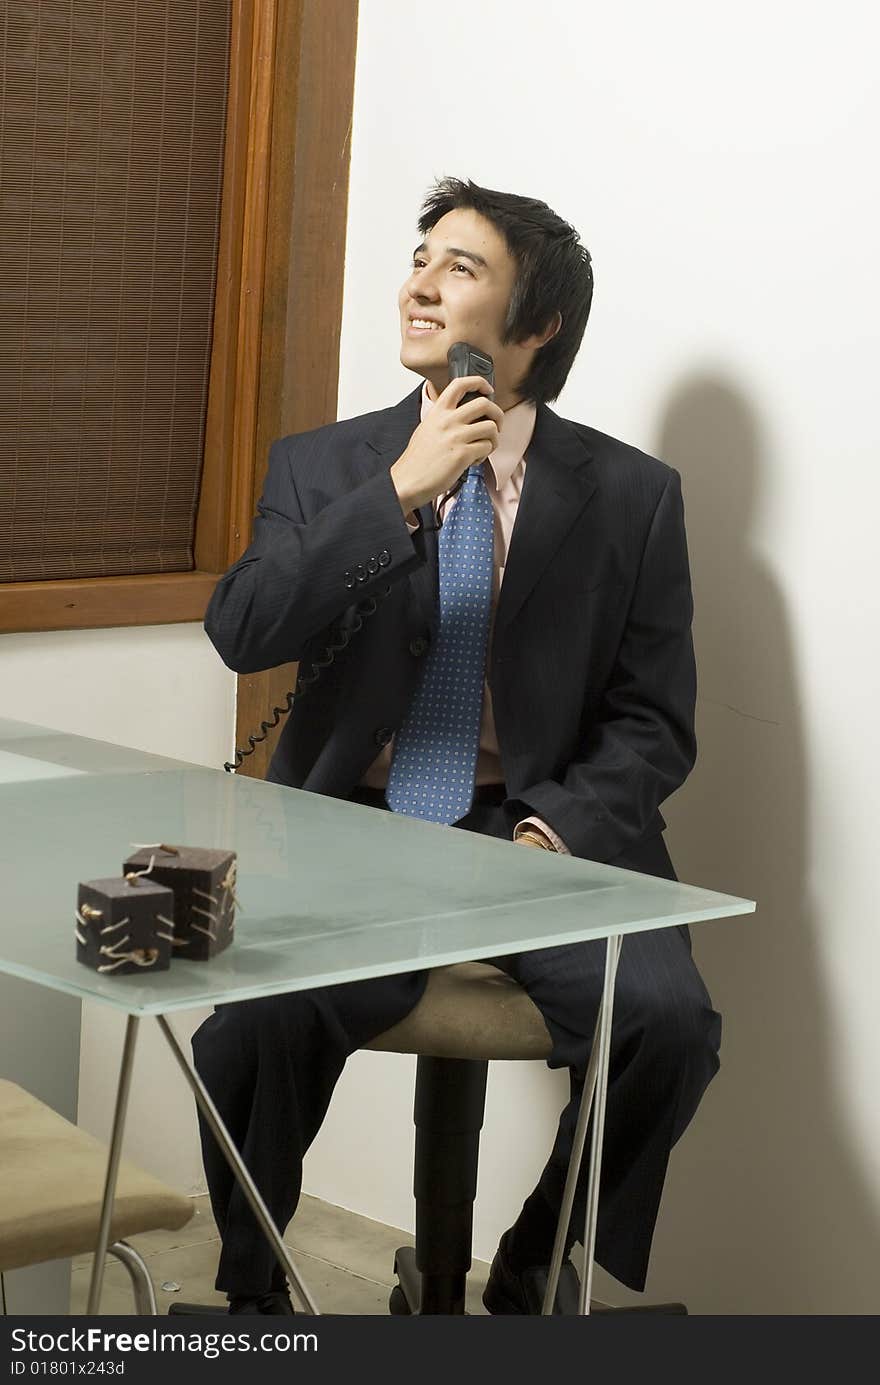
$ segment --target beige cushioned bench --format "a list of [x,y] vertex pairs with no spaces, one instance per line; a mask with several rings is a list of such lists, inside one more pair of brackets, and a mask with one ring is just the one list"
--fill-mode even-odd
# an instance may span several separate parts
[[[97,1243],[108,1154],[106,1147],[11,1081],[0,1079],[0,1272],[91,1251]],[[194,1204],[124,1159],[120,1165],[108,1251],[124,1263],[132,1279],[138,1313],[156,1313],[155,1298],[149,1276],[139,1255],[122,1239],[133,1234],[161,1228],[177,1230],[191,1219]]]

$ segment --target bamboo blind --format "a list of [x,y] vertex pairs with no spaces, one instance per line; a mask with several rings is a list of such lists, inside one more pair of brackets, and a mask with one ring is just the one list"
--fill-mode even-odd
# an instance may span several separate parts
[[229,45],[229,0],[0,0],[0,582],[191,570],[203,448],[217,254]]

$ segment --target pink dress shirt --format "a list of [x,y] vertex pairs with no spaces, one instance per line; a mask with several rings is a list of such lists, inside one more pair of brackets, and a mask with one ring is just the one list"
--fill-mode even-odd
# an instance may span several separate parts
[[[497,603],[522,489],[526,467],[525,454],[533,434],[537,410],[531,402],[521,402],[505,412],[498,446],[484,464],[484,475],[494,511],[494,567],[489,640],[491,642]],[[484,687],[480,742],[476,770],[477,785],[504,783],[493,713],[491,692],[487,680]],[[380,791],[386,787],[393,749],[393,740],[383,749],[364,774],[361,784]],[[537,827],[552,843],[557,851],[568,854],[568,849],[556,833],[542,819],[529,817],[516,825],[514,838],[529,825]],[[421,416],[423,420],[432,406],[425,384],[422,391]],[[456,502],[455,496],[446,509],[447,516]]]

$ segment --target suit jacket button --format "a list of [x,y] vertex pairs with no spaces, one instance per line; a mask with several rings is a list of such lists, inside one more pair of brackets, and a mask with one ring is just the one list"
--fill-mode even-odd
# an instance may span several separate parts
[[388,728],[383,727],[376,730],[373,737],[375,745],[380,748],[384,747],[392,740],[393,732]]
[[367,569],[370,574],[375,574],[379,569],[379,562],[377,557],[371,557],[366,564]]
[[378,556],[378,562],[380,567],[385,567],[389,565],[391,560],[389,551],[387,549],[383,549]]
[[423,636],[417,636],[409,643],[409,651],[415,657],[420,657],[426,653],[429,647],[429,640]]
[[346,572],[344,575],[344,583],[347,588],[353,588],[356,584],[355,579],[351,572]]

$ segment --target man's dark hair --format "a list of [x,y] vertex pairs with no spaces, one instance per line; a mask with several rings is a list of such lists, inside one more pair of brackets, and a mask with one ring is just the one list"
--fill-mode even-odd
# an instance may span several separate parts
[[575,230],[540,200],[484,188],[470,181],[448,178],[439,181],[425,199],[417,226],[424,237],[444,215],[457,208],[472,209],[496,226],[518,266],[501,342],[516,342],[546,329],[559,311],[563,322],[558,333],[536,352],[530,369],[516,389],[521,396],[536,403],[554,401],[563,388],[582,340],[591,305],[593,281],[590,256]]

